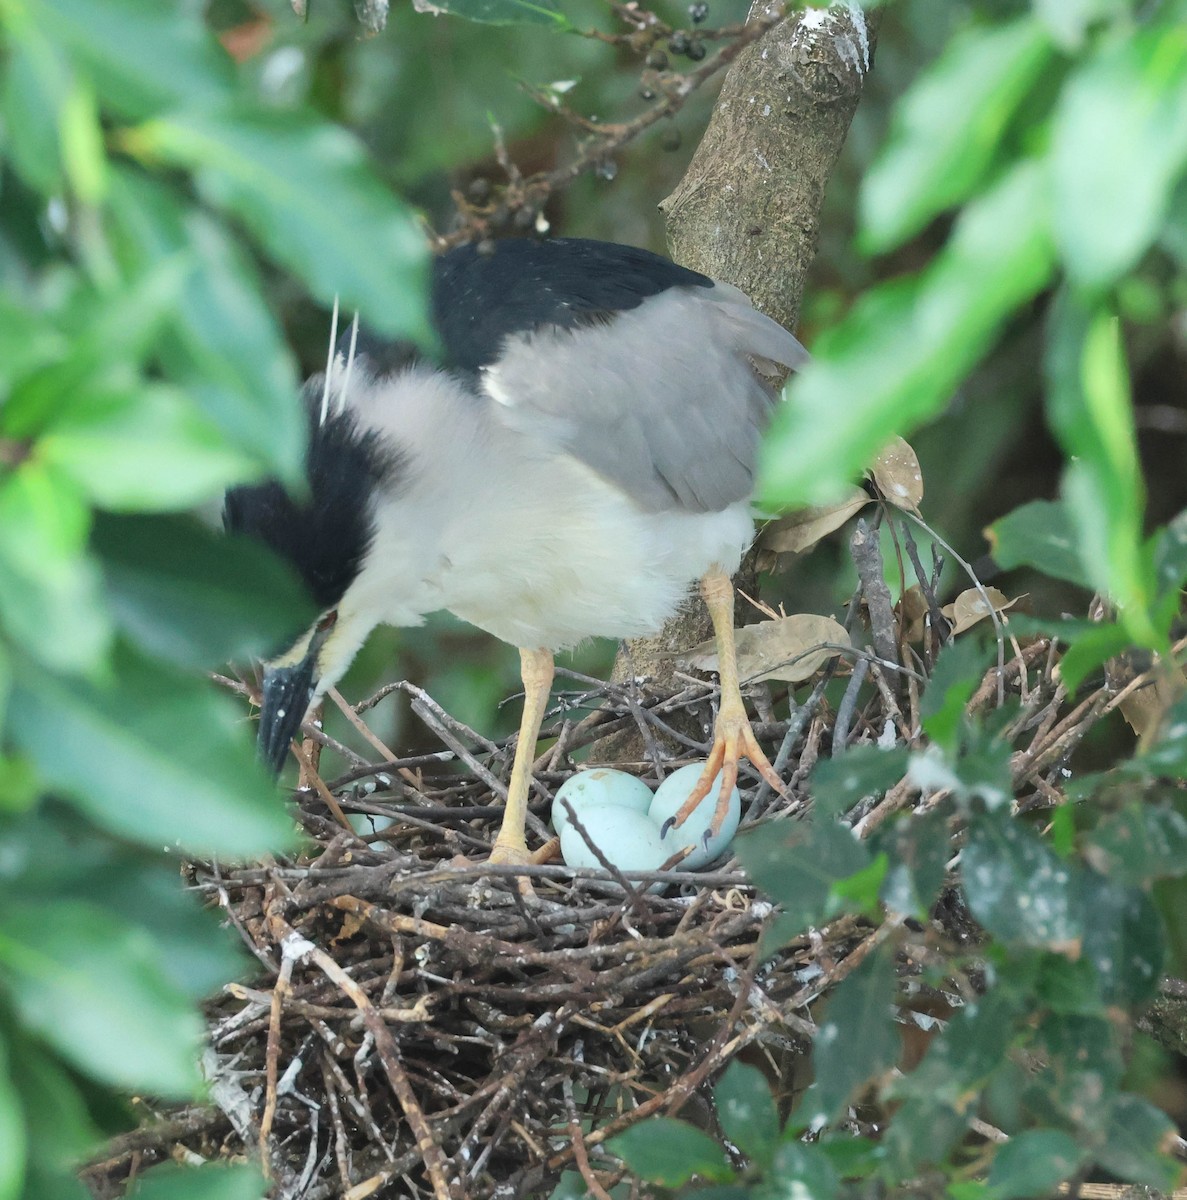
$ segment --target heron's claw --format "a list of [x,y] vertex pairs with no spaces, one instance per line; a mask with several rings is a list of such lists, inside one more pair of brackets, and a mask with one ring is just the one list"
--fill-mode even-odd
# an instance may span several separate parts
[[725,703],[719,713],[714,734],[714,740],[709,757],[695,787],[677,812],[665,822],[661,835],[665,835],[669,829],[683,824],[709,793],[718,774],[723,775],[712,820],[705,833],[706,842],[720,831],[729,809],[730,796],[737,780],[739,762],[744,759],[750,762],[764,780],[780,794],[786,794],[784,785],[760,747],[740,702],[736,705]]

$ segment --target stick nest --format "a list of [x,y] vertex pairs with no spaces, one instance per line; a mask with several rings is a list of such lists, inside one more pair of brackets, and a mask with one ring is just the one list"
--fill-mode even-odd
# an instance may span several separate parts
[[[852,920],[760,962],[759,943],[771,911],[731,859],[706,872],[674,872],[663,895],[647,890],[657,874],[610,879],[606,872],[545,865],[519,869],[485,864],[503,810],[484,777],[505,767],[510,747],[488,745],[496,760],[463,774],[429,773],[425,758],[356,769],[327,786],[345,812],[397,818],[381,832],[355,835],[334,820],[315,787],[297,791],[301,820],[313,843],[306,858],[227,870],[208,865],[191,867],[192,883],[220,905],[261,963],[261,978],[228,987],[209,1010],[212,1108],[168,1116],[125,1137],[87,1174],[99,1194],[115,1194],[128,1168],[171,1157],[264,1157],[279,1196],[308,1198],[386,1196],[479,1198],[548,1195],[564,1171],[606,1167],[602,1142],[649,1115],[676,1111],[747,1043],[761,1043],[773,1064],[803,1051],[812,1024],[792,1014],[820,990],[820,961],[841,961],[862,932]],[[598,712],[575,724],[564,716],[551,730],[560,746],[538,763],[528,841],[546,837],[547,795],[574,771],[567,751],[640,720],[651,750],[669,720],[675,736],[688,743],[689,713],[709,725],[713,688],[690,679],[679,693],[646,699],[606,684],[571,701]],[[800,749],[784,770],[791,797],[814,760],[827,716],[801,708],[795,731],[786,722],[756,726],[774,758],[779,739]],[[453,744],[483,744],[417,690],[406,686],[422,715]],[[748,820],[770,819],[794,803],[762,785],[743,792]],[[535,895],[521,896],[516,882],[528,874]]]
[[[230,869],[192,865],[191,883],[222,909],[261,964],[255,982],[229,985],[209,1010],[211,1106],[155,1117],[113,1144],[85,1178],[100,1197],[121,1194],[129,1175],[164,1158],[247,1158],[265,1163],[277,1197],[308,1200],[378,1196],[464,1200],[548,1196],[565,1172],[578,1172],[574,1193],[603,1197],[621,1175],[605,1141],[651,1115],[680,1113],[713,1127],[703,1088],[741,1051],[760,1064],[782,1100],[789,1100],[814,1028],[809,1005],[856,967],[888,930],[848,915],[764,957],[763,936],[773,912],[732,859],[699,873],[673,872],[662,895],[649,890],[657,875],[619,876],[561,866],[493,867],[484,863],[501,817],[511,747],[484,741],[411,685],[400,683],[357,706],[359,712],[398,686],[449,752],[355,767],[328,785],[315,775],[312,752],[296,802],[311,845],[302,858]],[[758,696],[755,732],[787,785],[784,796],[742,778],[744,825],[797,817],[807,800],[803,785],[821,750],[862,742],[918,744],[920,690],[946,626],[918,653],[895,637],[903,619],[874,585],[863,583],[850,613],[867,615],[875,649],[856,652],[855,667],[836,661],[785,721],[772,720],[772,695]],[[709,684],[677,675],[676,689],[661,697],[603,683],[562,699],[545,734],[557,744],[536,765],[529,842],[543,843],[550,795],[575,769],[569,754],[618,730],[638,731],[646,759],[635,767],[651,784],[681,762],[661,759],[660,739],[704,759],[715,693]],[[1023,700],[1012,771],[1022,807],[1052,804],[1060,768],[1089,727],[1137,686],[1101,689],[1072,706],[1054,674],[1054,649],[1042,638],[1023,649],[1012,640],[968,706],[993,707],[1007,692]],[[906,780],[849,815],[860,836],[920,798]],[[360,835],[344,827],[333,808],[395,821]],[[958,911],[945,917],[943,939],[970,935]],[[825,685],[835,671],[843,694],[834,711],[825,700]],[[516,883],[527,875],[535,895],[521,895]],[[912,665],[904,671],[887,658],[900,654]],[[314,742],[332,743],[322,731],[307,728]]]

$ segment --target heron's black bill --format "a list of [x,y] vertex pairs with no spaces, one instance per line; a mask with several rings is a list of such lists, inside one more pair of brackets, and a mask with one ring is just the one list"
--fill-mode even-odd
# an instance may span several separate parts
[[274,774],[279,774],[285,762],[291,742],[297,734],[313,697],[314,689],[312,656],[293,666],[265,668],[262,683],[262,701],[259,721],[258,742],[261,756]]

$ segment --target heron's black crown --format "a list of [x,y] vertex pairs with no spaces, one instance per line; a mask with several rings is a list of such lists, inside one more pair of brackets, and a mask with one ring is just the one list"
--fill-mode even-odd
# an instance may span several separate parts
[[239,487],[226,492],[223,523],[230,533],[241,533],[257,538],[290,563],[304,581],[315,603],[323,610],[336,606],[360,571],[374,536],[375,502],[379,487],[390,487],[401,471],[402,456],[373,432],[360,430],[351,413],[328,415],[325,422],[319,422],[320,389],[307,385],[305,398],[311,415],[306,461],[307,491],[294,497],[277,481]]

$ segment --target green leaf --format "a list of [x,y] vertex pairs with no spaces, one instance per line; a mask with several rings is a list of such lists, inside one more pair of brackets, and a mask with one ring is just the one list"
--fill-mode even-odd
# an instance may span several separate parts
[[725,1137],[761,1166],[767,1164],[779,1140],[780,1132],[779,1115],[767,1080],[756,1067],[734,1060],[728,1066],[713,1089],[714,1104]]
[[609,1140],[606,1148],[623,1159],[633,1173],[650,1182],[668,1188],[684,1186],[696,1175],[709,1182],[728,1182],[733,1175],[722,1147],[707,1134],[683,1121],[665,1117],[654,1117],[638,1124]]
[[43,672],[19,669],[10,725],[12,739],[32,758],[47,783],[65,793],[71,801],[101,827],[151,846],[178,845],[196,854],[251,855],[292,843],[293,830],[278,792],[257,761],[241,708],[203,681],[186,678],[144,660],[124,646],[115,657],[115,677],[102,684],[71,683]]
[[[0,296],[0,382],[6,391],[11,388],[14,381],[39,368],[62,359],[69,353],[71,342],[68,335],[50,325],[45,312],[33,312],[15,296]],[[8,419],[10,410],[7,402],[0,406],[0,429],[15,436]]]
[[1075,285],[1091,292],[1108,287],[1134,266],[1159,233],[1169,207],[1173,187],[1187,164],[1187,108],[1182,99],[1187,90],[1187,29],[1172,21],[1141,29],[1121,29],[1076,69],[1062,90],[1051,132],[1051,157],[1054,185],[1055,230],[1066,268]]
[[78,63],[92,75],[102,101],[126,118],[139,119],[176,107],[191,110],[223,104],[234,92],[234,65],[204,25],[200,10],[175,10],[151,0],[106,0],[100,7],[87,0],[38,0],[36,12],[49,38],[65,44]]
[[1018,999],[999,985],[974,1001],[965,1004],[953,1014],[940,1034],[932,1040],[923,1060],[914,1072],[895,1081],[888,1094],[925,1102],[928,1107],[940,1106],[963,1112],[1003,1062],[1014,1039],[1017,1019],[1029,1009],[1029,998]]
[[46,194],[61,194],[68,184],[76,199],[92,205],[102,200],[106,181],[106,158],[99,116],[92,91],[74,74],[57,40],[46,36],[20,9],[14,11],[6,27],[9,36],[6,69],[0,94],[0,110],[4,118],[8,153],[15,169],[33,190]]
[[73,487],[56,472],[33,460],[28,460],[0,480],[0,575],[5,581],[0,590],[0,623],[13,642],[51,668],[76,673],[95,669],[102,660],[110,644],[111,629],[100,589],[99,573],[85,551],[90,516]]
[[988,931],[1005,941],[1063,950],[1077,949],[1086,929],[1078,879],[1063,861],[1020,820],[1012,817],[1006,809],[974,815],[970,823],[968,840],[961,856],[961,881],[971,912]]
[[269,1187],[255,1166],[230,1166],[209,1164],[198,1168],[186,1168],[170,1164],[149,1169],[128,1194],[130,1200],[262,1200],[269,1194]]
[[834,882],[829,894],[828,911],[863,913],[875,918],[879,913],[879,898],[889,865],[886,854],[873,855],[867,866],[843,879]]
[[6,52],[5,71],[0,84],[0,111],[3,115],[6,140],[5,152],[18,174],[34,190],[47,195],[60,191],[64,182],[60,145],[61,112],[72,83],[70,67],[59,45],[47,37],[32,23],[6,15]]
[[857,839],[849,827],[830,820],[809,823],[785,822],[769,824],[741,836],[736,841],[735,848],[741,862],[756,884],[783,908],[776,935],[785,941],[820,922],[836,911],[831,903],[834,885],[863,870],[870,865],[871,856],[867,846]]
[[1035,1041],[1035,1054],[1043,1066],[1028,1088],[1027,1105],[1046,1124],[1068,1121],[1088,1133],[1103,1133],[1109,1124],[1111,1102],[1120,1083],[1124,1069],[1115,1029],[1105,1017],[1047,1014],[1041,1023]]
[[994,559],[1003,570],[1011,570],[1021,566],[1033,567],[1049,577],[1060,579],[1086,588],[1090,586],[1078,549],[1075,529],[1065,502],[1061,501],[1036,501],[1023,505],[994,523],[986,532]]
[[589,1195],[583,1179],[578,1171],[567,1171],[562,1174],[556,1187],[549,1196],[547,1200],[588,1200]]
[[159,158],[194,171],[198,187],[208,200],[241,218],[271,255],[302,278],[327,307],[338,295],[347,311],[356,307],[377,331],[424,341],[429,337],[425,305],[428,255],[414,215],[377,178],[361,144],[350,133],[304,114],[241,109],[209,113],[180,113],[142,125],[127,141],[128,148],[142,157]]
[[1014,1134],[995,1154],[989,1177],[989,1193],[993,1200],[1017,1200],[1021,1198],[1053,1194],[1059,1184],[1071,1176],[1083,1162],[1084,1153],[1071,1136],[1056,1130],[1034,1130]]
[[29,903],[51,903],[61,900],[84,902],[141,929],[154,942],[156,961],[164,975],[180,993],[195,1001],[204,999],[241,971],[244,961],[238,938],[220,923],[219,914],[182,889],[175,863],[150,852],[95,833],[80,837],[73,816],[63,809],[43,807],[24,821],[9,823],[4,836],[4,851],[9,868],[3,884]]
[[924,918],[936,902],[945,881],[947,861],[951,856],[948,832],[949,811],[937,809],[921,813],[911,812],[876,829],[871,839],[871,849],[887,858],[889,865],[881,890],[881,899],[891,911]]
[[20,1200],[23,1191],[27,1144],[27,1132],[21,1096],[8,1071],[10,1057],[5,1043],[3,1026],[0,1026],[0,1200]]
[[38,443],[38,457],[75,482],[97,506],[115,510],[164,511],[190,507],[221,494],[230,485],[253,473],[253,460],[227,444],[217,430],[193,406],[186,396],[166,386],[143,384],[138,389],[85,394],[59,415]]
[[937,744],[951,751],[955,748],[966,705],[979,685],[992,656],[992,648],[975,639],[965,637],[949,641],[940,652],[922,697],[920,715],[923,728]]
[[811,788],[816,813],[829,816],[842,814],[866,798],[883,792],[901,780],[907,768],[908,754],[905,748],[883,749],[873,745],[858,745],[833,758],[820,760],[812,771]]
[[1169,1194],[1179,1177],[1179,1168],[1168,1152],[1176,1139],[1176,1129],[1168,1116],[1145,1100],[1133,1095],[1123,1094],[1114,1098],[1106,1126],[1107,1133],[1104,1145],[1096,1151],[1096,1162],[1111,1174],[1123,1180],[1141,1184]]
[[[29,1176],[25,1194],[31,1198],[50,1195],[50,1189],[41,1183],[47,1177],[64,1176],[73,1182],[80,1162],[99,1147],[104,1139],[91,1114],[77,1082],[56,1058],[27,1036],[14,1042],[12,1057],[12,1076],[24,1107],[30,1151]],[[53,1195],[75,1195],[75,1189],[56,1184]],[[79,1188],[78,1195],[88,1195]]]
[[168,984],[158,969],[152,944],[139,930],[83,903],[7,904],[0,934],[0,961],[4,961],[8,994],[26,1025],[88,1075],[126,1089],[150,1089],[166,1097],[193,1097],[201,1080],[196,1065],[204,1024],[186,1000]]
[[1011,771],[1012,746],[996,736],[991,729],[975,726],[969,730],[965,744],[952,764],[955,796],[965,809],[973,799],[980,799],[991,810],[1008,807],[1013,798],[1013,783]]
[[1095,589],[1110,596],[1120,608],[1119,620],[1137,644],[1154,648],[1161,646],[1150,615],[1154,586],[1143,545],[1144,492],[1137,450],[1127,364],[1121,344],[1118,319],[1105,309],[1083,310],[1065,293],[1052,313],[1047,363],[1047,411],[1052,426],[1070,460],[1064,475],[1063,490],[1085,576]]
[[1116,0],[1032,0],[1032,6],[1037,18],[1046,25],[1055,39],[1063,46],[1069,49],[1079,49],[1092,25],[1116,13]]
[[913,1177],[921,1165],[942,1162],[966,1133],[970,1115],[925,1096],[907,1100],[894,1114],[883,1139],[884,1152],[882,1173],[898,1180]]
[[1085,679],[1111,659],[1132,648],[1133,640],[1128,630],[1112,622],[1092,623],[1092,627],[1080,634],[1071,637],[1069,647],[1059,662],[1059,678],[1071,694],[1075,693]]
[[1084,929],[1082,954],[1096,968],[1101,994],[1106,1003],[1130,1006],[1145,1002],[1155,995],[1164,960],[1165,948],[1161,921],[1149,895],[1140,888],[1126,886],[1086,869],[1083,884],[1084,908],[1091,916]]
[[[31,764],[23,758],[0,753],[0,813],[16,813],[31,809],[39,798],[40,782]],[[0,713],[0,723],[2,723],[2,713]]]
[[99,516],[91,544],[102,560],[109,601],[118,626],[146,652],[182,666],[209,670],[223,663],[269,656],[310,624],[316,614],[301,584],[287,564],[246,539],[221,536],[190,517]]
[[1047,181],[1040,165],[1024,161],[964,211],[947,245],[927,271],[915,279],[881,285],[866,294],[839,325],[818,340],[815,359],[787,386],[787,402],[776,409],[761,455],[762,505],[773,508],[826,503],[837,496],[896,433],[905,435],[948,403],[954,389],[992,345],[1003,322],[1015,309],[1045,287],[1053,271]]
[[979,1180],[963,1180],[949,1183],[947,1190],[950,1200],[991,1200],[987,1184]]
[[1097,1016],[1101,1015],[1103,1002],[1100,994],[1099,979],[1095,966],[1084,955],[1073,961],[1061,954],[1045,953],[1041,956],[1039,973],[1034,984],[1034,994],[1043,1007],[1050,1008],[1053,1012],[1063,1014]]
[[1175,778],[1187,778],[1187,695],[1174,703],[1164,716],[1157,741],[1144,752],[1132,758],[1130,765],[1147,776],[1165,775]]
[[559,31],[567,31],[574,28],[559,6],[558,0],[430,0],[421,6],[423,11],[455,15],[474,22],[498,25],[534,25],[543,26]]
[[789,1196],[799,1200],[831,1200],[840,1192],[840,1182],[828,1157],[819,1146],[797,1142],[785,1142],[778,1150],[767,1178],[751,1189],[750,1196],[755,1200],[786,1200]]
[[79,83],[67,94],[62,113],[61,128],[62,154],[69,182],[77,198],[87,204],[97,205],[105,199],[108,182],[108,166],[104,131],[95,96],[89,85]]
[[22,378],[7,404],[5,416],[8,431],[15,437],[34,437],[49,427],[62,411],[80,402],[80,394],[98,393],[111,388],[126,389],[130,371],[150,358],[166,317],[198,264],[189,252],[155,263],[140,277],[119,288],[101,290],[79,285],[63,318],[63,330],[69,335],[68,352]]
[[1133,802],[1118,812],[1105,817],[1090,834],[1084,851],[1090,863],[1102,874],[1121,884],[1142,885],[1164,876],[1176,876],[1187,873],[1187,819],[1173,807],[1164,804]]
[[889,250],[922,228],[934,216],[966,199],[981,185],[992,167],[1002,159],[1005,130],[1039,79],[1053,65],[1053,48],[1042,26],[1028,15],[994,29],[976,25],[958,34],[895,107],[888,144],[865,176],[860,196],[861,243],[867,251]]
[[[0,731],[4,728],[8,704],[13,685],[13,671],[9,654],[2,640],[0,640]],[[4,807],[4,802],[0,798],[0,808]],[[2,772],[0,772],[0,779],[2,779]],[[0,794],[3,790],[0,785]]]
[[1165,593],[1179,592],[1187,581],[1187,510],[1183,510],[1157,533],[1154,545],[1155,576],[1160,590]]
[[881,947],[838,985],[829,1001],[825,1017],[819,1024],[813,1046],[813,1062],[816,1082],[805,1096],[805,1104],[813,1104],[812,1121],[831,1122],[862,1085],[889,1070],[899,1059],[902,1048],[895,1021],[896,974],[893,951]]
[[878,1143],[870,1138],[852,1135],[849,1131],[837,1131],[823,1130],[816,1144],[828,1159],[838,1176],[846,1179],[867,1177],[875,1174],[881,1153]]
[[165,324],[156,348],[166,371],[237,447],[254,456],[264,471],[292,484],[300,479],[304,460],[305,423],[295,365],[263,293],[258,271],[243,249],[216,220],[187,204],[176,190],[138,171],[123,169],[113,174],[110,200],[119,255],[129,272],[145,273],[156,263],[187,252],[198,256],[202,270],[192,273],[176,302],[164,315]]

